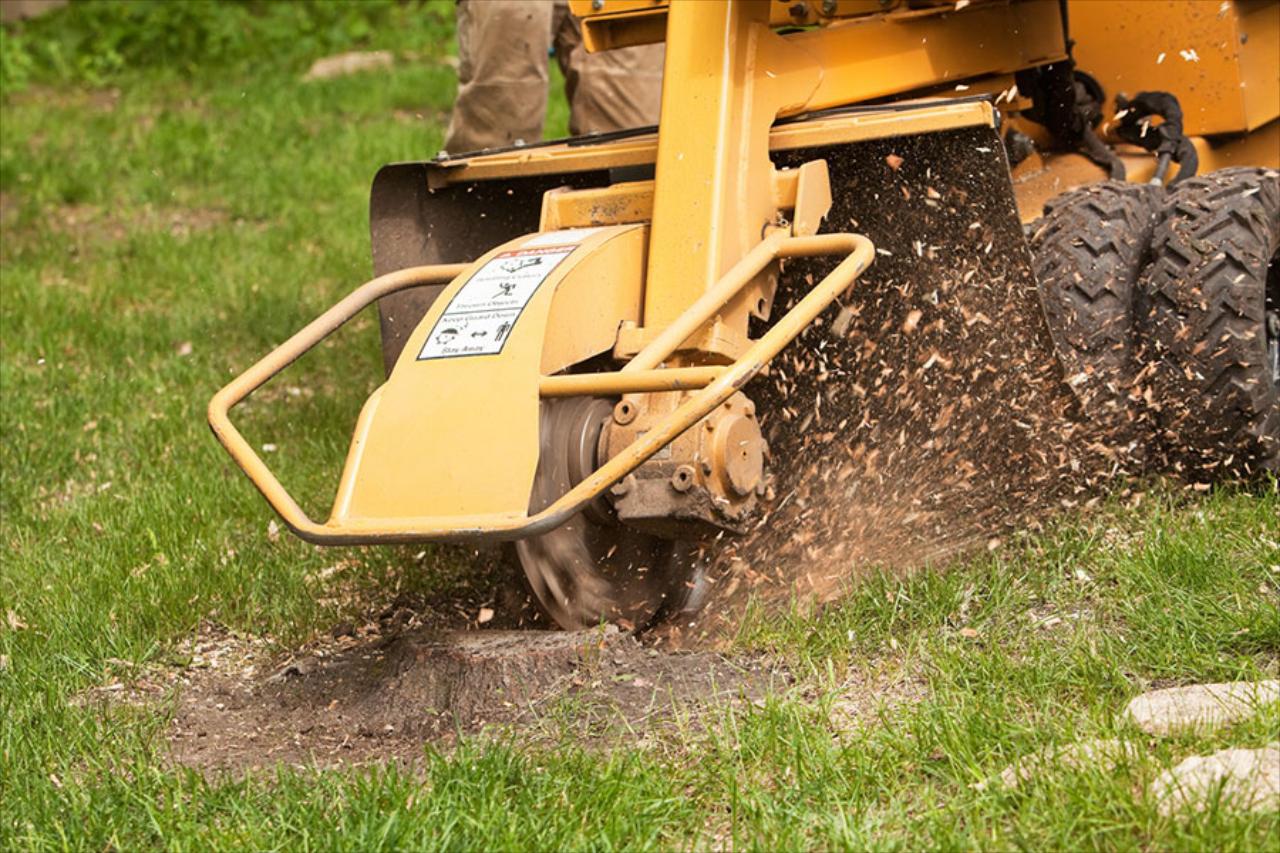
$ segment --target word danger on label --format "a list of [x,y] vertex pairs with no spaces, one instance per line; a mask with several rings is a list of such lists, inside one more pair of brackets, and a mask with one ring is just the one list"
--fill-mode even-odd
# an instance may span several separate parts
[[577,247],[563,246],[516,250],[498,255],[487,262],[456,292],[434,325],[416,358],[422,360],[497,354],[501,352],[525,307],[558,264]]

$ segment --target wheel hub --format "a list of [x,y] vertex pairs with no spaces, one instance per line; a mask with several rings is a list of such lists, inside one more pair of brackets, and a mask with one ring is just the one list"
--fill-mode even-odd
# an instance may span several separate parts
[[[689,429],[674,439],[669,446],[649,459],[614,487],[612,494],[616,516],[625,523],[664,537],[713,536],[722,532],[741,533],[752,518],[760,496],[767,492],[765,465],[768,448],[755,415],[754,403],[739,391]],[[601,442],[606,459],[618,454],[644,434],[681,402],[681,395],[663,392],[625,397],[614,410]]]
[[[658,537],[621,524],[603,497],[554,531],[516,542],[514,551],[538,600],[553,619],[568,631],[586,628],[606,621],[634,631],[698,608],[703,586],[700,569],[690,544]],[[541,511],[598,467],[600,439],[605,422],[612,417],[613,404],[600,398],[548,399],[541,404],[540,455],[529,512]]]

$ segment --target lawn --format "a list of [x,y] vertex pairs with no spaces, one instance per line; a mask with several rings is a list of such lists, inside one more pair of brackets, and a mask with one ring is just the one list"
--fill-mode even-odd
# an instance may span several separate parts
[[[872,576],[823,614],[750,612],[735,646],[787,662],[799,681],[760,704],[729,707],[705,726],[634,745],[527,744],[517,736],[478,736],[424,755],[418,767],[286,768],[241,778],[205,777],[164,760],[165,714],[99,709],[74,701],[82,691],[171,660],[201,624],[214,623],[287,649],[382,607],[401,590],[461,587],[467,567],[454,551],[313,548],[277,532],[267,508],[208,434],[203,408],[223,382],[369,275],[366,196],[373,173],[384,162],[432,156],[439,148],[455,85],[450,4],[182,5],[172,28],[140,36],[126,15],[86,28],[74,7],[4,35],[0,201],[0,848],[504,849],[701,847],[792,848],[1276,849],[1280,818],[1218,809],[1163,818],[1143,783],[1189,754],[1280,739],[1280,707],[1224,730],[1153,741],[1122,721],[1124,703],[1149,686],[1280,676],[1280,492],[1274,482],[1201,494],[1159,484],[1127,484],[1087,516],[1060,519],[1045,533],[906,581]],[[259,394],[240,417],[275,467],[319,508],[328,500],[358,407],[381,376],[376,320],[368,313]],[[1090,737],[1116,737],[1139,746],[1142,757],[1117,770],[1055,766],[1017,791],[983,783],[1020,755]],[[300,80],[313,58],[355,48],[392,50],[393,68],[324,81]],[[548,133],[564,133],[564,101],[552,99]],[[340,564],[349,595],[330,596],[327,579]]]

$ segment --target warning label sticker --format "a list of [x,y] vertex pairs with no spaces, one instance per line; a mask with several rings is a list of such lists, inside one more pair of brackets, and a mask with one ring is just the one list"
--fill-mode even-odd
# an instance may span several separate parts
[[539,287],[562,260],[577,247],[562,245],[558,247],[522,249],[500,254],[486,263],[457,291],[429,334],[416,359],[422,360],[497,354],[501,352],[520,315]]

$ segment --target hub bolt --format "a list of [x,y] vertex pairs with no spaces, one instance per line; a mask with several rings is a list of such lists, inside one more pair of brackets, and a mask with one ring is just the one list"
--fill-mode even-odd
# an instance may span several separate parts
[[616,423],[620,425],[625,425],[634,421],[637,415],[637,410],[636,406],[627,400],[622,400],[614,408],[613,416]]

